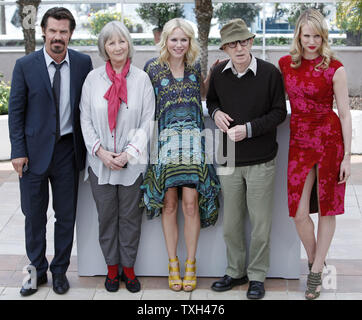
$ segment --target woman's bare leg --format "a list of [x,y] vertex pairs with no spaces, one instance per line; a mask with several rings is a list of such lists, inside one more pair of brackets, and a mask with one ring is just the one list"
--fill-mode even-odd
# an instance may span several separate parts
[[316,175],[315,167],[313,167],[307,176],[305,182],[297,211],[294,220],[298,234],[306,251],[309,263],[313,263],[315,258],[316,252],[316,241],[314,231],[314,224],[310,216],[310,208],[309,210],[311,192],[312,190]]
[[184,187],[183,186],[182,206],[185,219],[184,232],[185,240],[187,251],[187,259],[191,261],[195,260],[199,235],[200,231],[200,221],[198,201],[198,193],[196,189]]
[[[200,221],[198,199],[198,193],[196,189],[185,187],[183,187],[182,206],[185,219],[184,232],[185,241],[187,250],[187,259],[191,262],[195,261],[199,235],[200,233]],[[192,285],[186,285],[190,282],[184,282],[184,291],[192,291]],[[191,276],[196,276],[195,274],[191,274]],[[190,281],[194,282],[195,280]]]
[[[165,195],[164,201],[164,205],[162,211],[162,224],[165,241],[169,259],[176,259],[177,255],[178,232],[177,217],[178,199],[177,188],[169,188]],[[181,284],[174,284],[173,287],[175,291],[179,291],[181,288]],[[172,262],[170,267],[177,267],[177,262]]]
[[[322,272],[325,260],[333,238],[336,226],[336,216],[321,216],[321,211],[319,207],[319,213],[318,228],[317,237],[316,252],[314,262],[312,267],[312,271],[316,273]],[[317,177],[318,175],[318,169],[317,171]]]

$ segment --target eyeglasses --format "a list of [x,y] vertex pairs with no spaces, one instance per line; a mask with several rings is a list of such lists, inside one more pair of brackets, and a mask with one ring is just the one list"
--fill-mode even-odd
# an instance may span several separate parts
[[236,48],[238,43],[243,47],[247,46],[249,44],[250,38],[242,41],[240,40],[227,43],[227,46],[230,48]]

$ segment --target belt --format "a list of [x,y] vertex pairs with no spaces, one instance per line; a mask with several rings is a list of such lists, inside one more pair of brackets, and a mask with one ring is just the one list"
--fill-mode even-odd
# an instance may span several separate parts
[[67,133],[69,134],[62,135],[59,140],[60,142],[60,140],[64,140],[68,139],[73,138],[73,133]]

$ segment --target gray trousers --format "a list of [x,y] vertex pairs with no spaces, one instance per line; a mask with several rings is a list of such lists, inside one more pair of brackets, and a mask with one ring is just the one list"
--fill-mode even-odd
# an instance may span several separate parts
[[142,173],[137,179],[133,185],[128,186],[107,184],[103,185],[98,185],[98,178],[89,167],[89,175],[92,192],[96,205],[98,213],[99,229],[99,242],[107,265],[112,265],[119,264],[125,267],[133,267],[136,259],[141,231],[142,214],[143,209],[139,207],[141,196],[141,191],[140,186],[143,181]]
[[[227,249],[227,257],[228,263],[226,274],[234,278],[239,278],[247,274],[250,280],[264,282],[269,266],[270,237],[272,217],[273,199],[275,168],[275,159],[268,162],[260,164],[242,167],[235,167],[234,173],[229,175],[219,175],[224,199],[224,238]],[[251,229],[251,235],[249,253],[249,263],[246,267],[246,241],[244,232],[245,218],[247,211],[249,214]]]

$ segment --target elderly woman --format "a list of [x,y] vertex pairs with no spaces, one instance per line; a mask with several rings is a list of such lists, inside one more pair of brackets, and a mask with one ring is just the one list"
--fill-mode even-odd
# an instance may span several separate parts
[[[200,92],[205,93],[205,88],[200,69],[200,64],[197,60],[199,51],[191,25],[184,20],[176,18],[169,21],[165,24],[160,41],[160,56],[152,59],[146,63],[145,69],[151,79],[156,95],[156,116],[158,135],[154,141],[156,145],[151,157],[151,162],[142,187],[144,191],[143,204],[146,208],[150,217],[157,216],[162,213],[162,223],[169,259],[169,289],[176,291],[182,290],[191,291],[196,288],[196,252],[200,228],[215,224],[218,216],[218,194],[220,190],[219,182],[213,165],[205,161],[205,142],[202,133],[204,126]],[[184,231],[187,253],[187,258],[185,264],[185,277],[181,282],[179,263],[177,252],[178,233],[177,214],[179,194],[182,198],[182,208],[185,219]]]
[[[108,269],[105,286],[108,291],[115,292],[119,287],[119,279],[125,282],[127,289],[132,292],[140,291],[140,284],[134,273],[134,267],[140,236],[142,211],[139,207],[141,195],[140,187],[147,164],[147,139],[150,135],[155,106],[155,101],[153,88],[149,78],[146,73],[131,64],[133,48],[128,30],[121,22],[113,21],[105,25],[99,36],[98,42],[99,54],[106,61],[106,65],[100,67],[90,72],[84,83],[80,107],[81,111],[81,126],[87,150],[86,171],[85,180],[89,178],[94,199],[97,207],[99,224],[99,241]],[[122,270],[121,277],[118,270]]]

